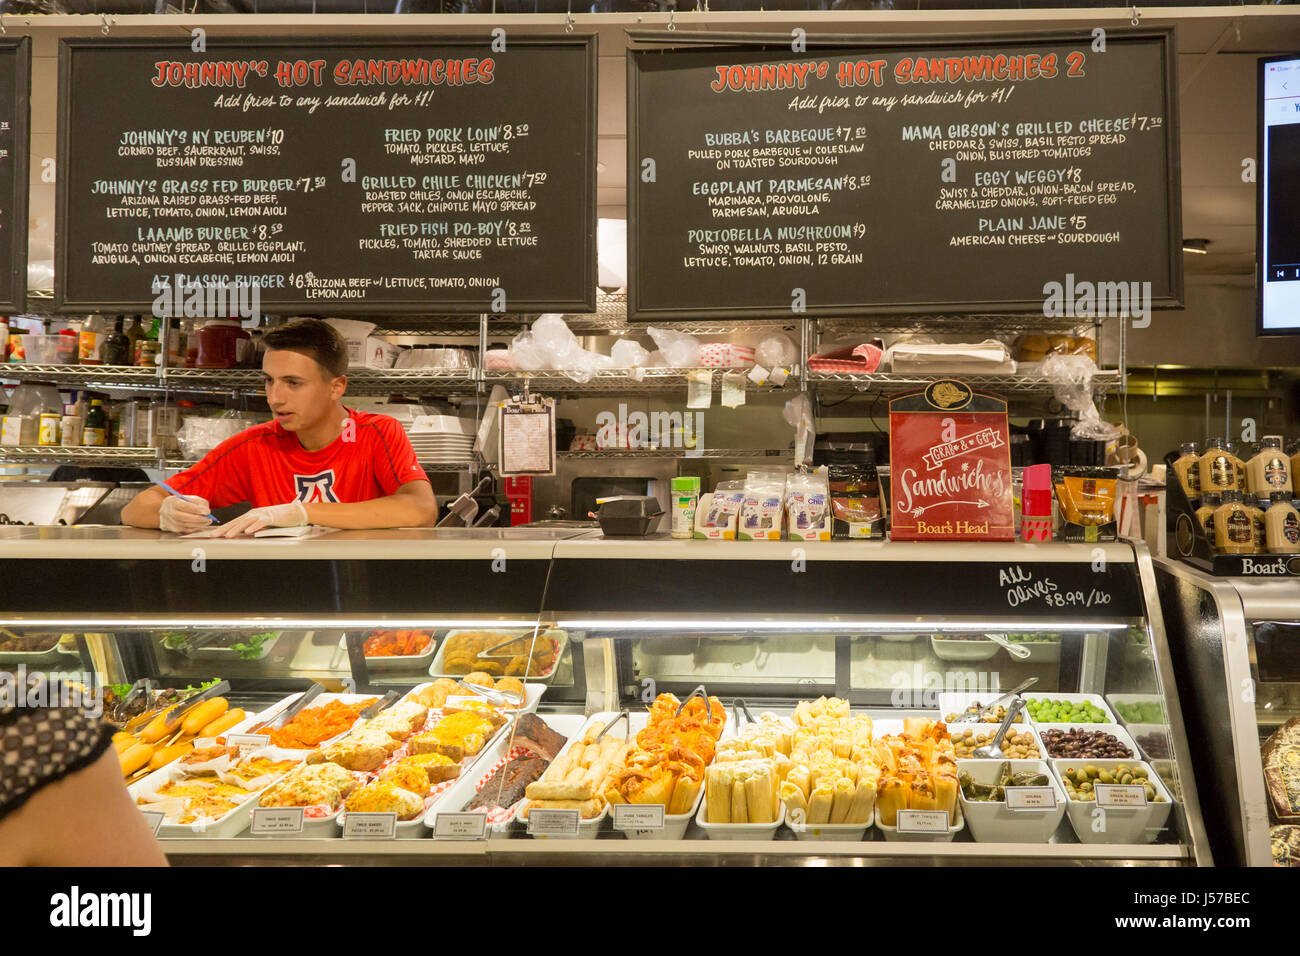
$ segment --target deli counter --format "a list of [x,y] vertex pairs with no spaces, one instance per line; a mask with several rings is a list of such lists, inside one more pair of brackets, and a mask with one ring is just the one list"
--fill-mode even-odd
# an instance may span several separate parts
[[1215,781],[1213,788],[1203,787],[1205,824],[1215,860],[1226,865],[1300,864],[1300,590],[1296,578],[1296,559],[1282,557],[1254,563],[1264,576],[1242,577],[1216,576],[1172,558],[1155,561],[1159,593],[1172,647],[1175,673],[1191,738],[1199,742],[1192,759],[1198,779]]
[[[128,528],[0,528],[0,671],[24,668],[104,687],[105,714],[124,727],[115,741],[129,787],[174,863],[738,863],[1210,865],[1210,852],[1151,560],[1142,545],[690,541],[661,536],[615,540],[578,528],[338,532],[305,539],[193,540]],[[999,759],[975,759],[1010,707],[1015,713]],[[201,777],[204,808],[176,796]],[[186,718],[172,725],[165,707],[179,701]],[[300,714],[287,714],[305,692],[314,695]],[[300,797],[307,777],[325,789]],[[1032,679],[1019,698],[1006,693]]]

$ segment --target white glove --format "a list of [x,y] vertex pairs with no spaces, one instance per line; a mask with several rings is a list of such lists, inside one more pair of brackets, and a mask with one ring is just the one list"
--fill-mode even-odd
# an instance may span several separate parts
[[159,526],[162,531],[185,534],[211,528],[213,523],[208,516],[211,510],[209,502],[202,497],[188,496],[182,499],[168,494],[162,501],[159,514]]
[[295,527],[309,524],[308,515],[302,503],[296,500],[285,504],[253,509],[213,531],[213,537],[233,537],[241,535],[251,535],[268,527]]

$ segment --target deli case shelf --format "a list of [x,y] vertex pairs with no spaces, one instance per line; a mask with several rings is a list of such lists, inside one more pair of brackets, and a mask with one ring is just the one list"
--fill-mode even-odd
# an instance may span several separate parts
[[1199,743],[1192,755],[1195,772],[1202,785],[1202,806],[1207,833],[1216,860],[1226,865],[1300,865],[1300,590],[1293,575],[1298,559],[1284,555],[1256,561],[1254,576],[1217,576],[1170,557],[1155,560],[1160,601],[1168,630],[1178,688],[1190,737]]
[[[223,679],[225,708],[211,727],[241,760],[265,759],[285,776],[268,790],[234,796],[226,816],[191,820],[152,810],[196,758],[212,759],[203,731],[168,742],[160,767],[133,766],[127,782],[174,862],[350,863],[397,862],[664,864],[725,863],[1200,865],[1211,863],[1150,560],[1142,546],[852,542],[758,542],[609,539],[587,529],[438,529],[338,533],[302,540],[190,541],[134,529],[0,528],[1,631],[80,643],[85,679],[117,688],[148,680],[172,701]],[[291,818],[253,813],[280,809],[298,774],[335,762],[377,792],[399,763],[430,753],[451,769],[411,805],[399,802],[376,839],[363,839],[368,805],[343,796]],[[971,760],[971,752],[993,724],[966,725],[960,717],[1035,677],[1006,749],[1041,803],[1020,812],[986,798],[1013,768]],[[725,774],[753,787],[754,819],[716,801]],[[371,729],[353,727],[361,708],[386,694],[398,699]],[[792,790],[778,801],[777,765],[793,786],[808,771],[806,816]],[[280,726],[283,711],[310,690],[309,724]],[[1127,790],[1131,805],[1086,796],[1106,781]],[[747,751],[776,728],[789,739],[763,758]],[[853,785],[857,803],[833,806],[824,788]],[[1079,747],[1123,748],[1123,770]],[[1153,702],[1163,719],[1140,727],[1134,701]],[[49,673],[75,673],[75,656],[44,663]],[[468,682],[519,696],[485,699]],[[449,743],[457,721],[483,726]],[[361,745],[385,727],[381,754]]]

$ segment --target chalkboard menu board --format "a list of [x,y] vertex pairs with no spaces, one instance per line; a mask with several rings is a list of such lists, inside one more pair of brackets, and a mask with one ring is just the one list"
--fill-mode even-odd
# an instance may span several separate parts
[[25,312],[28,239],[28,189],[30,62],[30,38],[0,39],[0,313]]
[[161,287],[179,304],[186,288],[257,286],[261,308],[320,313],[590,311],[595,308],[595,37],[498,39],[485,35],[480,38],[208,39],[205,52],[191,52],[191,40],[63,40],[60,53],[56,307],[62,310],[150,310]]
[[792,54],[790,39],[711,45],[698,35],[693,46],[671,33],[673,48],[628,50],[629,311],[633,319],[735,318],[796,312],[814,316],[927,311],[1020,311],[1094,309],[1099,294],[1110,308],[1180,305],[1182,286],[1177,124],[1171,31],[1125,31],[1093,36],[1028,36],[957,41],[828,39]]

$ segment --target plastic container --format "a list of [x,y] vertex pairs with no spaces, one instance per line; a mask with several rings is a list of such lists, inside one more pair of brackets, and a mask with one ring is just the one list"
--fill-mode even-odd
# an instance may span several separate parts
[[[567,631],[553,628],[538,633],[539,640],[544,636],[556,642],[556,646],[552,665],[540,675],[528,675],[525,680],[545,684],[551,681],[567,648],[568,640]],[[436,654],[429,668],[428,675],[435,678],[444,677],[458,679],[467,675],[446,673],[444,666],[445,652],[450,639],[467,629],[449,630],[441,641]],[[532,636],[532,629],[507,629],[499,630],[502,640]],[[496,632],[498,628],[476,628],[475,630],[490,630]],[[525,679],[524,675],[519,675],[521,680]]]
[[1001,648],[995,643],[985,640],[961,640],[943,639],[933,634],[930,639],[932,650],[938,659],[948,661],[982,661],[990,659],[995,656]]
[[[696,819],[697,824],[709,839],[729,841],[767,841],[774,840],[778,830],[785,822],[785,805],[780,803],[777,819],[771,823],[753,823],[743,824],[721,823],[709,823],[707,819],[707,802],[701,799]],[[701,798],[705,787],[701,786]]]
[[30,364],[51,365],[76,364],[78,339],[71,335],[29,333],[24,337],[26,362]]
[[[962,811],[974,839],[981,842],[1020,843],[1047,843],[1058,828],[1066,812],[1066,798],[1065,791],[1045,760],[1010,760],[1012,773],[1024,770],[1038,771],[1045,774],[1056,797],[1056,808],[1052,810],[1010,810],[1004,800],[999,802],[968,800],[963,792],[959,795]],[[958,759],[958,770],[968,772],[977,784],[992,785],[997,779],[1004,760]]]
[[1060,781],[1065,770],[1083,763],[1103,769],[1113,769],[1120,764],[1144,766],[1148,771],[1148,779],[1165,799],[1161,802],[1152,802],[1143,807],[1127,809],[1101,809],[1092,801],[1075,801],[1066,793],[1066,811],[1076,835],[1082,844],[1148,844],[1154,841],[1164,827],[1172,807],[1171,796],[1162,779],[1147,762],[1132,760],[1056,760],[1050,761],[1055,778]]
[[255,656],[251,657],[243,657],[231,647],[224,647],[202,646],[193,650],[186,656],[191,660],[233,663],[245,662],[250,663],[262,660],[270,654],[274,646],[281,638],[284,632],[277,632],[276,636],[260,645]]
[[[1027,693],[1022,695],[1027,703],[1032,700],[1054,700],[1075,703],[1088,702],[1102,710],[1106,714],[1106,719],[1096,725],[1092,724],[1086,724],[1090,727],[1096,726],[1101,723],[1114,724],[1118,723],[1113,713],[1101,695],[1095,694],[1055,692],[1043,692],[1041,693]],[[1025,713],[1028,719],[1033,720],[1026,706]],[[1078,721],[1078,725],[1085,725],[1084,721]]]
[[[525,700],[517,707],[502,707],[504,713],[515,714],[535,712],[541,697],[545,693],[546,685],[537,683],[524,683]],[[415,686],[404,699],[411,699],[418,693],[431,686],[431,682],[425,682]],[[472,691],[463,688],[460,695],[467,696],[473,696]],[[367,658],[368,663],[371,658]]]
[[603,534],[608,537],[625,536],[646,536],[653,532],[663,514],[663,509],[657,499],[649,496],[618,496],[602,500],[598,505],[597,517]]
[[213,320],[205,324],[197,333],[198,341],[197,366],[201,368],[221,368],[226,369],[239,367],[251,343],[249,334],[236,320]]
[[1125,714],[1136,717],[1131,709],[1133,705],[1149,705],[1154,704],[1159,706],[1161,719],[1167,721],[1167,713],[1163,697],[1157,694],[1106,694],[1105,698],[1112,711],[1116,716],[1119,723],[1127,727],[1133,723],[1150,723],[1150,721],[1140,721],[1126,719]]
[[[381,674],[399,672],[424,671],[435,658],[439,642],[438,636],[432,636],[428,646],[418,654],[412,655],[364,656],[367,671],[371,674]],[[339,642],[340,649],[346,651],[346,635]],[[364,645],[365,636],[361,638]]]
[[[1119,759],[1139,759],[1139,752],[1136,742],[1127,730],[1119,724],[1054,723],[1050,724],[1034,724],[1034,728],[1038,733],[1045,759],[1057,759],[1047,751],[1047,741],[1043,735],[1052,730],[1068,731],[1076,728],[1083,729],[1089,732],[1103,732],[1113,735],[1124,745],[1130,748],[1132,758],[1115,758]],[[1097,762],[1092,758],[1079,758],[1070,758],[1071,759]]]
[[946,833],[900,833],[896,827],[886,826],[882,821],[879,807],[877,807],[874,816],[874,825],[879,829],[886,840],[892,842],[927,842],[936,843],[951,842],[957,834],[965,828],[965,819],[962,812],[960,796],[959,795],[956,815],[957,819],[955,824],[950,826]]
[[[987,706],[1010,691],[1009,687],[1004,689],[993,689],[987,692],[972,693],[958,692],[942,692],[937,695],[937,708],[939,712],[939,719],[946,722],[949,714],[960,715],[967,707],[976,703]],[[1014,725],[1018,727],[1031,723],[1027,714],[1023,709],[1015,718]],[[950,722],[966,724],[973,722],[967,718],[959,718]],[[981,724],[996,723],[1001,722],[988,716]],[[1010,703],[1009,699],[1001,704],[1004,708]]]
[[793,832],[797,840],[837,842],[859,842],[865,838],[866,831],[870,828],[874,819],[874,808],[872,820],[859,824],[822,824],[812,825],[806,824],[796,827],[786,821],[787,828]]

